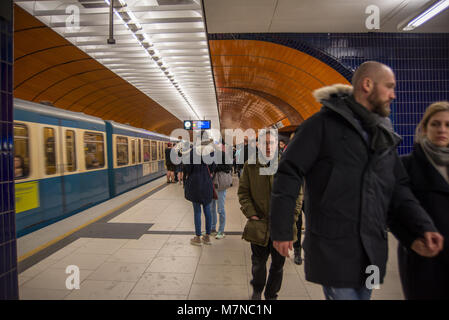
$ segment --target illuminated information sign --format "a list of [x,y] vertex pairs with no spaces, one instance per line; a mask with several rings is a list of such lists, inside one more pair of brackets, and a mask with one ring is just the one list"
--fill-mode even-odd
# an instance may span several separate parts
[[189,130],[204,130],[211,129],[211,121],[209,120],[188,120],[184,121],[184,129]]

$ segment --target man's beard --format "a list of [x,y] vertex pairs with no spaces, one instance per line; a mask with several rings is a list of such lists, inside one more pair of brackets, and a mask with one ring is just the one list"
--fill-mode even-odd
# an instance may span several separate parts
[[385,101],[380,100],[378,96],[378,91],[376,86],[375,85],[373,92],[367,97],[368,101],[373,107],[373,112],[383,117],[387,117],[389,116],[391,111],[390,106],[391,100]]

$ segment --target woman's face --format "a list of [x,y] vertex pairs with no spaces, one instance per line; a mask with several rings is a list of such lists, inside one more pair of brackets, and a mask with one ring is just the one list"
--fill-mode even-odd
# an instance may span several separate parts
[[438,147],[445,147],[449,146],[449,111],[441,111],[436,113],[430,118],[424,131],[428,140]]

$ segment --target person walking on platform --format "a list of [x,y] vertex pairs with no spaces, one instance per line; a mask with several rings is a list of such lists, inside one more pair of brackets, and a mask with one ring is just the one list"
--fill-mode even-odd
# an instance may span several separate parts
[[278,151],[280,155],[281,157],[282,155],[285,150],[285,149],[287,146],[286,142],[282,139],[280,139],[279,144],[279,148],[278,150],[280,151]]
[[[249,164],[245,162],[243,171],[239,181],[238,196],[242,212],[248,220],[245,226],[243,233],[242,238],[251,243],[252,279],[250,283],[253,287],[252,300],[260,300],[265,287],[264,295],[266,300],[275,300],[281,287],[283,275],[283,269],[285,258],[278,253],[273,247],[269,229],[269,218],[270,198],[273,180],[273,175],[260,175],[260,169],[269,166],[269,164],[264,165],[257,158],[255,164]],[[275,154],[277,145],[276,138],[267,133],[266,138],[266,159],[272,161]],[[292,213],[296,219],[299,213],[303,198],[301,193],[296,201],[296,207],[292,209]],[[296,223],[292,220],[290,225],[285,227],[292,229],[290,230],[296,237]],[[267,281],[267,275],[266,263],[271,254],[271,264]]]
[[245,139],[243,144],[238,145],[236,151],[236,155],[237,171],[238,177],[240,180],[241,173],[244,163],[248,160],[249,152],[248,140],[246,139]]
[[[210,208],[213,195],[212,173],[215,168],[215,163],[208,165],[203,161],[203,156],[208,156],[213,157],[214,148],[210,146],[210,142],[208,139],[203,141],[200,145],[193,146],[189,154],[189,163],[187,164],[183,163],[185,184],[184,190],[185,194],[185,198],[193,203],[195,231],[195,235],[190,241],[192,245],[201,245],[202,243],[208,245],[212,244],[210,239],[211,229],[211,213]],[[205,233],[201,238],[201,208],[202,206],[205,218]],[[199,164],[194,164],[194,157],[197,157],[201,159]]]
[[[223,140],[222,143],[217,147],[221,149],[217,156],[221,156],[221,163],[217,164],[214,171],[213,176],[213,181],[217,195],[217,200],[213,199],[211,204],[212,224],[212,236],[215,232],[216,239],[223,239],[225,236],[224,231],[226,219],[225,206],[226,190],[232,186],[232,164],[226,164],[226,158],[229,158],[231,161],[232,154],[232,150],[226,147]],[[217,221],[217,211],[219,216],[219,225],[218,232],[216,231]]]
[[177,159],[176,163],[178,163],[179,164],[173,166],[175,166],[175,181],[182,185],[183,183],[183,172],[182,155],[183,157],[182,150],[182,142],[179,142],[174,148],[177,153]]
[[[305,279],[322,285],[326,299],[370,299],[373,286],[383,283],[388,255],[387,218],[400,224],[412,237],[411,248],[421,255],[434,256],[442,250],[443,238],[426,212],[419,204],[407,184],[408,176],[395,150],[401,139],[393,130],[389,118],[391,101],[395,98],[395,75],[387,65],[372,61],[360,65],[353,75],[352,86],[336,85],[315,90],[314,97],[324,105],[320,111],[303,122],[283,155],[274,179],[270,213],[271,231],[274,246],[284,257],[292,247],[293,234],[290,226],[294,219],[292,213],[299,190],[305,180],[305,206],[306,224],[304,246]],[[394,234],[400,241],[405,239],[401,233]]]
[[[420,256],[410,249],[410,245],[413,239],[412,235],[405,236],[398,247],[398,255],[399,271],[405,299],[449,299],[449,293],[449,102],[443,101],[434,103],[428,107],[416,130],[414,150],[410,155],[401,158],[410,178],[411,188],[414,194],[433,219],[435,225],[445,238],[444,247],[440,254],[432,258]],[[396,233],[408,232],[399,224],[391,224],[390,229]]]
[[170,155],[171,153],[172,148],[172,144],[168,142],[167,147],[165,150],[165,159],[167,171],[166,177],[167,175],[167,183],[175,182],[174,172],[175,170],[175,165],[172,163]]

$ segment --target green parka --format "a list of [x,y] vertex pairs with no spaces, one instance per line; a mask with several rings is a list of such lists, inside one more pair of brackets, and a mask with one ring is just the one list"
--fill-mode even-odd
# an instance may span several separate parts
[[[269,219],[271,192],[273,183],[273,175],[259,175],[259,169],[267,166],[262,164],[261,165],[257,159],[256,164],[249,164],[245,161],[242,174],[239,182],[238,195],[242,213],[246,216],[248,220],[245,226],[242,237],[245,240],[260,246],[267,246],[270,238],[269,225]],[[293,242],[297,241],[297,233],[296,222],[300,216],[303,199],[303,188],[301,188],[296,204],[294,222],[292,227],[294,237]],[[261,220],[254,220],[249,218],[256,215]]]

